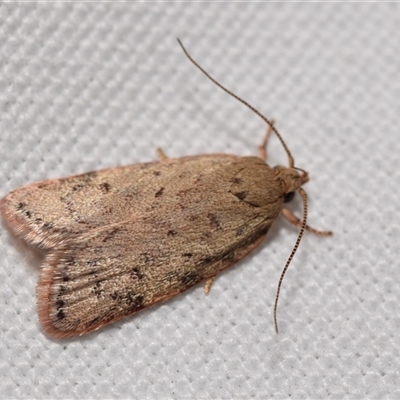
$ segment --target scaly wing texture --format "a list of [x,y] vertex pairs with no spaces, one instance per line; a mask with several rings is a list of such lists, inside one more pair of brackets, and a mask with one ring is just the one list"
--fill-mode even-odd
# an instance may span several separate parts
[[[197,229],[190,229],[191,223],[187,227],[172,223],[169,229],[159,229],[154,227],[152,221],[130,221],[107,227],[98,232],[82,236],[79,240],[66,244],[48,255],[37,289],[38,299],[39,317],[43,327],[50,334],[57,337],[81,335],[156,303],[169,298],[189,288],[204,279],[212,277],[219,271],[239,260],[256,246],[266,233],[265,224],[261,224],[251,236],[237,237],[230,229],[217,232],[209,229],[210,222],[205,215]],[[204,224],[209,234],[204,238]],[[260,221],[253,220],[245,223],[256,224]],[[238,227],[245,222],[238,220]]]
[[[129,219],[131,215],[146,211],[151,206],[155,198],[160,195],[165,187],[171,184],[175,187],[185,186],[185,178],[190,176],[193,180],[202,173],[209,174],[216,163],[229,164],[237,157],[220,155],[212,157],[207,156],[172,159],[165,162],[156,162],[139,164],[91,172],[59,179],[45,181],[32,184],[19,188],[10,193],[1,200],[1,209],[2,215],[14,233],[31,244],[37,245],[43,248],[51,248],[65,240],[97,228]],[[182,165],[186,165],[182,170]]]
[[202,280],[215,276],[219,271],[236,262],[255,247],[266,233],[281,210],[283,195],[272,169],[256,157],[213,156],[192,157],[107,170],[39,183],[16,190],[2,200],[2,214],[16,234],[49,250],[38,286],[39,317],[46,331],[57,337],[80,335],[182,292]]

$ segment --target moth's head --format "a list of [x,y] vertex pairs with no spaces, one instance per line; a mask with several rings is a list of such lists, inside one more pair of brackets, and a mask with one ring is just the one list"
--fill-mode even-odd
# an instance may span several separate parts
[[277,173],[277,177],[280,182],[284,196],[284,202],[288,202],[293,199],[296,191],[304,184],[309,181],[309,176],[307,172],[298,168],[290,167],[277,166],[273,168]]

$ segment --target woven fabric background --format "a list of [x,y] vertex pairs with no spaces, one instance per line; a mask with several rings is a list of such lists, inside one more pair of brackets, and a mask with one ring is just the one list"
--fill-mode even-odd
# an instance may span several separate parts
[[[326,239],[306,233],[286,277],[279,305],[280,334],[274,333],[272,311],[278,278],[299,232],[280,217],[262,245],[246,259],[218,276],[208,296],[204,296],[202,284],[171,300],[81,338],[56,341],[43,333],[37,318],[35,288],[40,272],[40,256],[11,236],[3,223],[0,235],[2,257],[0,269],[0,398],[24,399],[133,398],[139,399],[264,398],[400,398],[400,202],[398,197],[400,180],[400,5],[357,3],[189,3],[0,4],[0,196],[24,184],[92,170],[154,160],[158,145],[171,157],[205,153],[255,154],[267,127],[259,118],[210,82],[187,60],[175,39],[179,37],[195,59],[221,82],[275,121],[298,165],[310,172],[311,180],[305,187],[309,196],[309,224],[317,228],[334,230],[335,236]],[[287,157],[275,137],[269,146],[269,164],[287,164]],[[301,216],[302,208],[299,196],[289,207]]]

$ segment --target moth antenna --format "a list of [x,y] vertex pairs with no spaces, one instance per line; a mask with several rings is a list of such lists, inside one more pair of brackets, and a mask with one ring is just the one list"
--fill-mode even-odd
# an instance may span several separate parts
[[282,284],[283,279],[290,264],[299,246],[302,237],[306,227],[307,217],[308,214],[307,197],[306,193],[301,187],[297,189],[301,196],[303,201],[303,218],[301,226],[296,242],[290,255],[281,274],[278,285],[275,299],[274,310],[274,321],[276,333],[278,334],[277,311],[278,302]]
[[233,97],[246,106],[256,114],[268,124],[276,135],[280,141],[284,149],[287,154],[289,161],[289,167],[294,167],[294,159],[284,141],[282,137],[274,126],[274,124],[257,110],[257,109],[226,88],[212,77],[209,73],[194,60],[190,55],[183,45],[178,37],[177,40],[185,54],[191,62],[211,80],[215,84],[224,91]]

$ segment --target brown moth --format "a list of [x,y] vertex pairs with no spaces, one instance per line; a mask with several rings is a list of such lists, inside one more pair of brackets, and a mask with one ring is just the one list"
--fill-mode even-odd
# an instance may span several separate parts
[[[86,334],[105,325],[181,293],[201,281],[206,280],[205,292],[209,290],[213,280],[219,272],[237,262],[259,245],[278,216],[282,214],[291,222],[301,228],[298,238],[279,281],[274,310],[275,326],[277,331],[276,313],[278,298],[283,277],[306,229],[318,234],[327,235],[332,233],[314,230],[306,225],[307,213],[306,192],[300,187],[310,179],[305,171],[295,168],[293,158],[273,124],[255,109],[219,84],[192,59],[179,41],[187,57],[217,85],[246,105],[267,122],[269,129],[260,149],[260,157],[243,157],[221,154],[203,155],[173,159],[168,158],[160,151],[161,161],[102,170],[28,185],[15,190],[1,200],[1,213],[13,233],[26,241],[47,251],[37,288],[39,319],[45,331],[52,336],[60,338]],[[274,131],[289,156],[289,167],[270,167],[265,163],[268,134]],[[304,206],[303,217],[301,221],[283,206],[292,199],[296,190],[302,195]]]

